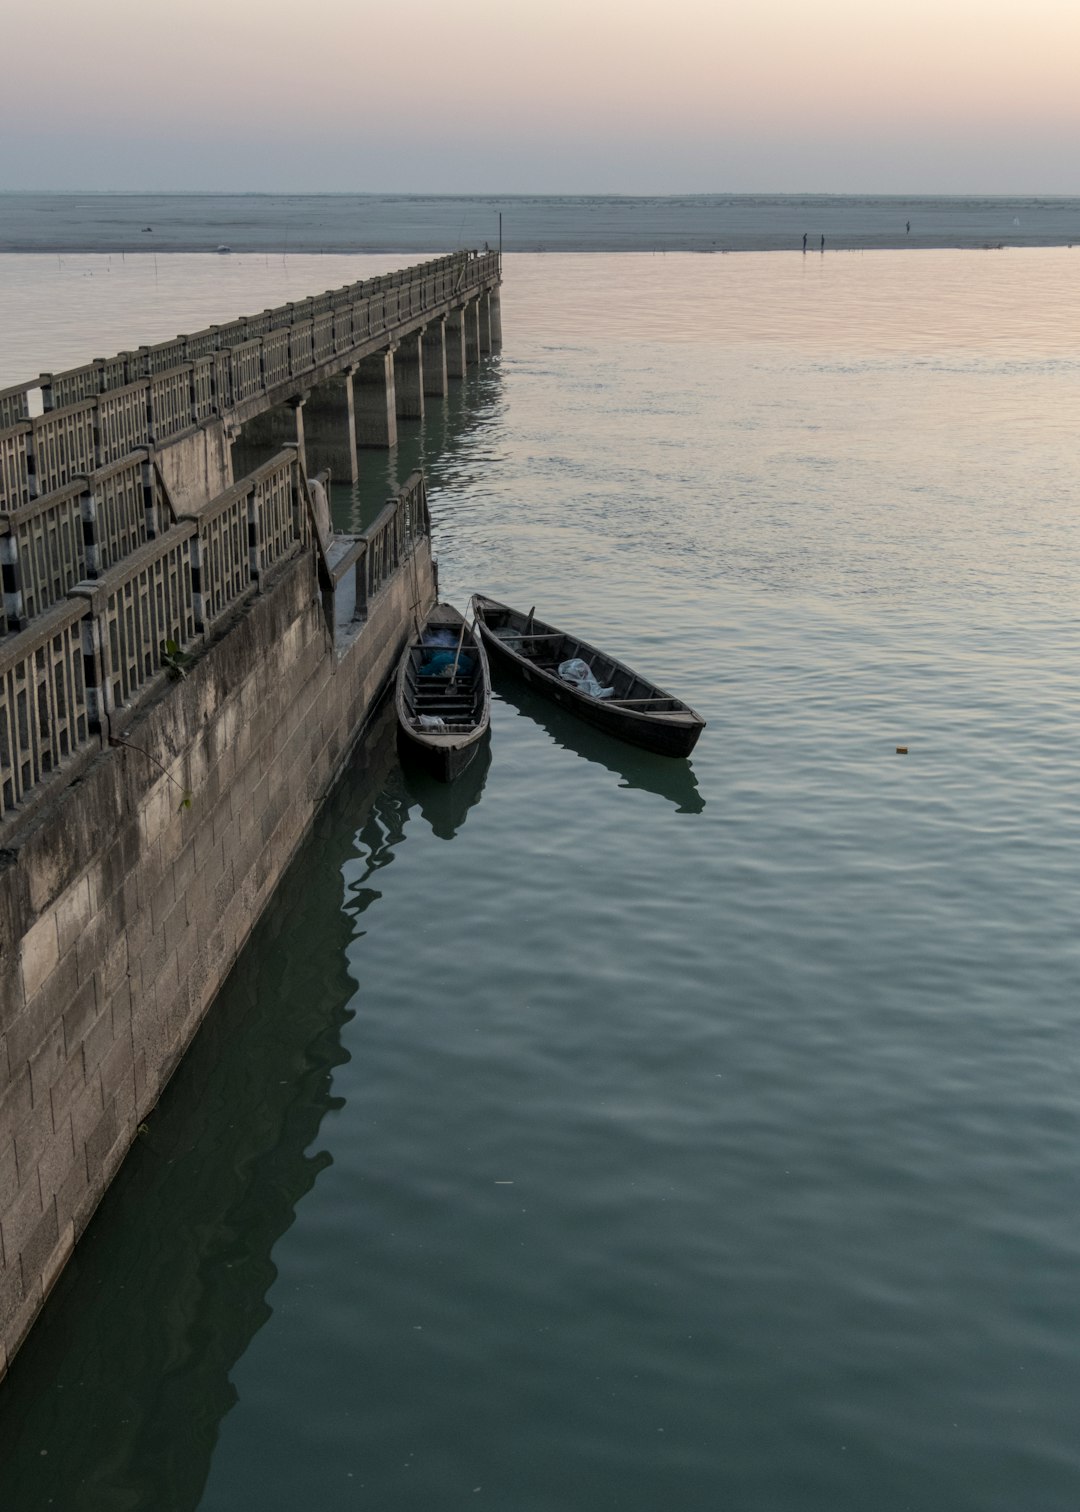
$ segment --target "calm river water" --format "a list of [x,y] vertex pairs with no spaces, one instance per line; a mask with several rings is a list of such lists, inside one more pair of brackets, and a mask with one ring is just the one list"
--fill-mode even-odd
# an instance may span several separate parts
[[[334,795],[0,1391],[0,1505],[15,1512],[279,1512],[493,1508],[503,1512],[1074,1512],[1080,1501],[1080,1074],[1078,471],[1080,252],[507,257],[503,351],[404,435],[397,455],[367,455],[364,487],[335,501],[340,520],[362,520],[419,459],[427,465],[444,593],[460,606],[479,588],[579,630],[690,700],[710,722],[691,763],[665,763],[604,740],[506,685],[495,707],[490,763],[462,793],[427,787],[400,769],[385,719]],[[5,381],[345,281],[370,258],[178,259],[7,259]]]

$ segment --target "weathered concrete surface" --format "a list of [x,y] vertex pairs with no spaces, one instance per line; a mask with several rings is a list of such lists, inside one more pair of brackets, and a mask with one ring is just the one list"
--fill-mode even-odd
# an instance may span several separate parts
[[422,332],[417,332],[402,338],[395,353],[394,365],[396,404],[398,418],[424,418],[425,402],[423,343]]
[[337,482],[355,483],[359,475],[357,450],[353,376],[354,370],[350,365],[338,376],[312,388],[305,403],[303,418],[307,467],[312,475],[328,470]]
[[155,451],[155,456],[171,500],[180,513],[222,493],[233,481],[229,443],[224,422],[216,418],[206,422],[184,437],[167,442]]
[[463,308],[466,354],[466,365],[471,368],[478,363],[481,349],[480,324],[480,299],[471,299]]
[[501,290],[497,287],[489,291],[488,300],[489,342],[489,350],[496,351],[502,347]]
[[430,550],[424,540],[417,548],[417,572],[399,571],[372,603],[366,625],[336,648],[327,630],[312,557],[296,557],[205,651],[180,683],[163,685],[161,696],[119,732],[124,744],[100,754],[29,828],[13,833],[0,860],[0,1371],[2,1375],[239,952],[395,666],[419,591],[423,607],[433,598]]
[[301,393],[284,403],[265,410],[246,420],[241,428],[232,427],[231,464],[233,478],[240,479],[266,463],[286,446],[293,445],[300,446],[302,456],[305,450],[305,393]]
[[460,307],[448,313],[445,322],[445,346],[446,370],[449,378],[463,378],[467,371],[466,346],[466,325],[464,309]]
[[446,348],[445,316],[430,321],[423,331],[423,372],[424,394],[429,397],[446,397],[448,390]]
[[394,355],[397,347],[395,343],[364,358],[358,363],[354,378],[357,444],[362,447],[389,448],[397,444],[397,422]]

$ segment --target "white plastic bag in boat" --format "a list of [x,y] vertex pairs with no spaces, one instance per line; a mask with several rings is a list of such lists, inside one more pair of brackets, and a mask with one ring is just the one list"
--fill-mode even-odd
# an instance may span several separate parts
[[602,688],[585,662],[577,657],[559,664],[558,669],[559,677],[573,686],[579,691],[597,699],[605,699],[610,697],[614,691],[613,687]]
[[446,731],[446,725],[444,720],[441,716],[427,715],[418,715],[418,722],[419,726],[423,731],[434,732]]

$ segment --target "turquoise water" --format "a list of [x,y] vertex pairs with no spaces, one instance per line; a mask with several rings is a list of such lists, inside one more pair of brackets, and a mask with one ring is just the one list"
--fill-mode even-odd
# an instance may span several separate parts
[[[496,702],[490,763],[456,794],[402,772],[385,719],[335,794],[0,1391],[0,1507],[165,1511],[497,1507],[502,1512],[714,1512],[1071,1511],[1080,1499],[1078,1069],[1076,484],[1080,293],[1067,253],[507,259],[503,350],[334,502],[340,519],[362,518],[418,460],[427,464],[444,593],[460,606],[477,587],[581,631],[690,701],[710,723],[690,763],[668,763],[605,741],[506,684]],[[199,266],[190,258],[174,272],[189,297]]]

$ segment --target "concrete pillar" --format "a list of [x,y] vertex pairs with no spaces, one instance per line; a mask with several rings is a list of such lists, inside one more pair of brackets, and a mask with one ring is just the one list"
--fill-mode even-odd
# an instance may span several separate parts
[[469,367],[477,365],[480,357],[480,323],[479,312],[480,302],[478,298],[474,298],[465,307],[464,315],[465,319],[466,361]]
[[353,377],[357,442],[360,447],[390,448],[397,444],[397,424],[395,390],[394,352],[396,343],[361,360]]
[[447,374],[449,378],[461,378],[465,376],[466,368],[466,352],[465,313],[463,308],[459,308],[447,314],[445,329],[445,347]]
[[333,479],[345,483],[355,483],[359,475],[357,452],[357,436],[353,378],[355,368],[350,366],[333,378],[312,388],[306,404],[303,418],[308,465],[313,475],[328,469]]
[[492,349],[490,330],[490,293],[486,291],[479,296],[478,304],[479,310],[479,349],[482,354],[490,353]]
[[418,332],[402,338],[394,358],[394,375],[397,414],[399,418],[424,418],[424,370],[422,334]]
[[303,410],[307,394],[291,396],[287,402],[266,411],[245,422],[239,432],[233,433],[231,440],[231,463],[233,480],[238,481],[272,458],[287,445],[299,446],[302,461],[306,458],[304,417]]
[[294,410],[294,422],[296,441],[299,451],[299,460],[305,478],[308,474],[308,469],[306,453],[306,440],[304,414],[304,406],[307,398],[307,394],[289,399],[288,407]]
[[502,348],[501,303],[501,289],[496,286],[489,291],[488,300],[488,305],[490,340],[490,350],[497,351]]
[[427,396],[442,398],[447,395],[447,362],[445,317],[430,322],[423,330],[423,358],[424,392]]

